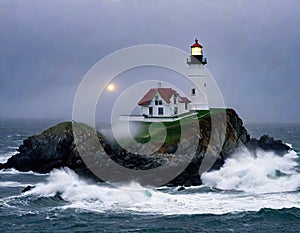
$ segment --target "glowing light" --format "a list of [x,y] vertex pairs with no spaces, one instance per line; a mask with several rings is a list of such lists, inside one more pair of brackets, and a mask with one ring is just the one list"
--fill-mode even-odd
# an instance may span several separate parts
[[192,50],[192,55],[202,55],[202,48],[198,47],[193,47]]
[[115,90],[115,85],[113,84],[109,84],[106,89],[111,92]]

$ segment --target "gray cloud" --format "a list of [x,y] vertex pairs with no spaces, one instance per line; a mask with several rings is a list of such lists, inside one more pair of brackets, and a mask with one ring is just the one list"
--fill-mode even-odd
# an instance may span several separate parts
[[204,45],[204,51],[208,59],[208,69],[212,72],[220,87],[227,106],[235,108],[246,122],[258,121],[293,122],[300,120],[300,101],[297,96],[300,82],[300,72],[298,66],[300,55],[300,15],[300,2],[295,0],[279,1],[268,0],[260,1],[241,0],[231,1],[215,1],[135,1],[131,0],[109,1],[57,1],[17,1],[2,0],[0,4],[0,117],[56,117],[71,118],[72,105],[76,90],[86,72],[103,57],[119,49],[137,44],[152,43],[166,44],[188,51],[196,35]]

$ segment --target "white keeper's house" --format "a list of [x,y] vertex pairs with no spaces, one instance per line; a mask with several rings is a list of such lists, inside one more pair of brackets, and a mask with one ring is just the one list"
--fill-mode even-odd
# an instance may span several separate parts
[[143,115],[145,117],[171,117],[180,115],[189,112],[189,103],[191,102],[187,97],[183,97],[179,95],[176,91],[171,88],[165,88],[159,87],[150,89],[138,103],[140,110],[140,115]]

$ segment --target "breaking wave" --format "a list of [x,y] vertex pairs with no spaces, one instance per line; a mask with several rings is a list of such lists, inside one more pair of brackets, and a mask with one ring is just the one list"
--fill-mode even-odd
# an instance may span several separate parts
[[263,193],[284,192],[297,191],[300,186],[300,174],[298,170],[298,162],[296,161],[299,157],[296,152],[292,151],[282,156],[279,156],[272,152],[258,151],[255,154],[250,152],[246,149],[242,149],[226,160],[224,166],[219,170],[206,173],[201,176],[203,183],[209,186],[224,190],[236,190],[254,193]]
[[142,187],[139,184],[133,183],[126,185],[122,188],[117,188],[104,184],[90,183],[80,178],[71,169],[66,168],[58,170],[53,170],[50,174],[46,182],[37,184],[34,188],[21,196],[34,196],[38,198],[45,197],[54,197],[59,196],[66,203],[56,208],[66,209],[70,208],[96,212],[116,212],[118,213],[131,212],[143,214],[148,213],[167,215],[188,214],[222,214],[234,212],[249,211],[258,211],[263,208],[271,208],[276,209],[296,207],[300,207],[299,199],[300,194],[296,192],[288,193],[272,193],[261,195],[252,195],[244,192],[228,191],[222,191],[210,189],[206,186],[188,188],[183,191],[179,191],[175,188],[171,189],[166,187],[162,187],[158,189],[154,189]]
[[17,151],[11,151],[0,155],[0,163],[4,163],[7,162],[7,161],[9,158],[17,153]]

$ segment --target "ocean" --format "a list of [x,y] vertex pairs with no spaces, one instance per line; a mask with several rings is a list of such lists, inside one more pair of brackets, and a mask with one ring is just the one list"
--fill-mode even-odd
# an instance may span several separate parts
[[[152,189],[142,187],[138,184],[132,183],[116,188],[100,183],[92,183],[79,177],[71,170],[66,168],[52,171],[48,174],[39,174],[32,172],[19,172],[12,169],[0,171],[0,232],[256,232],[300,232],[300,156],[300,124],[273,124],[251,124],[245,125],[252,137],[259,137],[263,134],[269,134],[277,139],[281,139],[286,143],[291,144],[294,150],[282,157],[270,152],[259,152],[255,158],[247,150],[242,150],[232,156],[219,171],[214,171],[203,175],[204,186],[186,188],[178,192],[177,188],[163,187]],[[23,140],[29,136],[39,133],[59,122],[55,120],[11,120],[0,120],[0,162],[5,162],[16,150]],[[36,187],[25,193],[20,192],[29,184]]]

